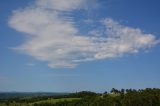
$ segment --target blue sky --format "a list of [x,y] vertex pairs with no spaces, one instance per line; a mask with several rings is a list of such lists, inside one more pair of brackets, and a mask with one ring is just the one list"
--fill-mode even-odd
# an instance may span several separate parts
[[67,2],[64,0],[28,0],[24,1],[20,0],[1,0],[0,7],[0,55],[0,91],[40,91],[63,92],[72,92],[85,90],[89,90],[97,92],[103,92],[112,88],[133,88],[137,89],[149,87],[153,87],[160,88],[160,55],[159,57],[160,49],[159,41],[160,29],[160,18],[159,9],[160,1],[156,0],[86,0],[70,0]]

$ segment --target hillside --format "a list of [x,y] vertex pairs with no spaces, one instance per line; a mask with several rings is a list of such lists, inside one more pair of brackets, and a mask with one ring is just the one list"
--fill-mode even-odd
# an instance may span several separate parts
[[22,97],[11,99],[2,99],[0,102],[0,106],[160,106],[160,89],[155,88],[151,89],[152,88],[147,88],[143,90],[141,89],[137,90],[131,89],[124,89],[118,90],[113,88],[108,94],[107,92],[101,93],[96,93],[88,91],[84,91],[70,94],[66,95],[45,96],[41,96],[25,98],[20,98]]

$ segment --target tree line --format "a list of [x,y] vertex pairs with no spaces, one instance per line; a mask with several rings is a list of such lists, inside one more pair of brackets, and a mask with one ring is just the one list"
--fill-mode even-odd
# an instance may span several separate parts
[[[136,90],[134,89],[123,89],[117,90],[119,89],[112,88],[111,92],[97,93],[89,91],[84,91],[80,92],[72,93],[68,95],[55,96],[43,97],[39,97],[28,99],[23,99],[19,98],[6,101],[3,101],[3,106],[160,106],[160,89],[156,88],[149,88]],[[37,103],[36,101],[46,100],[49,98],[59,99],[64,98],[81,98],[79,99],[70,101],[66,101],[66,100],[54,103],[48,102]],[[1,100],[0,104],[2,102]],[[14,104],[14,105],[12,104],[13,102]]]
[[66,101],[60,102],[53,104],[48,103],[38,104],[34,104],[34,106],[160,106],[160,89],[152,88],[154,89],[149,88],[136,90],[134,89],[124,89],[118,90],[114,88],[112,88],[112,89],[109,93],[107,92],[101,93],[103,94],[98,94],[93,92],[87,91],[80,92],[69,95],[69,97],[74,97],[81,98],[83,99],[72,101]]

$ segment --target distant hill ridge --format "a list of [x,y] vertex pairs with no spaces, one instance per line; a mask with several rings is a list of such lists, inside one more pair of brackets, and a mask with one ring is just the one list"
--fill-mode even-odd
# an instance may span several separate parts
[[31,97],[44,96],[55,96],[64,95],[68,95],[69,93],[53,92],[0,92],[0,99],[8,99],[12,98],[25,97]]

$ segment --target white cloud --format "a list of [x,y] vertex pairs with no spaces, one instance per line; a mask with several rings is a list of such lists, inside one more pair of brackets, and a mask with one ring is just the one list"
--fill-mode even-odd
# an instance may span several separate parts
[[41,61],[48,62],[48,66],[52,68],[72,68],[76,66],[81,62],[86,61],[91,61],[99,59],[105,59],[118,57],[128,53],[136,53],[140,50],[150,47],[156,44],[157,42],[154,35],[150,34],[144,34],[141,30],[137,28],[133,28],[121,25],[121,24],[109,18],[100,21],[101,25],[105,27],[104,32],[96,30],[87,31],[91,34],[97,34],[94,36],[86,35],[82,35],[79,33],[80,31],[75,25],[76,22],[73,19],[73,17],[67,16],[63,16],[63,11],[70,11],[75,9],[79,9],[83,4],[86,1],[84,0],[37,0],[36,5],[20,10],[15,11],[9,21],[10,26],[18,31],[25,33],[26,37],[26,41],[16,49]]
[[66,0],[68,1],[64,0],[39,0],[35,1],[38,2],[36,4],[40,7],[47,9],[45,8],[50,9],[52,9],[60,11],[70,11],[76,9],[82,9],[80,8],[84,7],[85,3],[85,0]]

